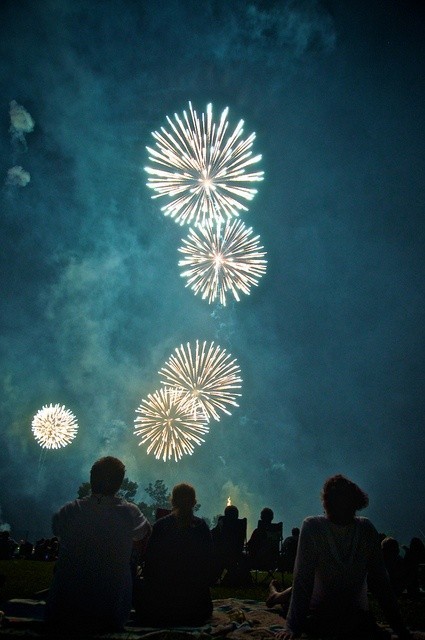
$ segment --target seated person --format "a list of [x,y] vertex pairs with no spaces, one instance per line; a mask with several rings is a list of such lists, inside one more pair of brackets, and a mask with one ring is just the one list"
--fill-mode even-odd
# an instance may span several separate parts
[[0,560],[8,560],[13,558],[18,547],[19,546],[17,542],[11,538],[9,530],[0,531]]
[[284,604],[290,599],[289,610],[286,621],[286,629],[276,635],[281,640],[289,640],[300,637],[303,632],[345,640],[358,640],[362,638],[380,638],[383,633],[368,610],[367,579],[389,623],[400,638],[410,638],[409,633],[402,622],[396,600],[391,588],[383,560],[377,530],[367,518],[356,517],[356,511],[368,506],[368,497],[357,485],[340,474],[326,480],[321,496],[326,515],[306,518],[302,525],[295,565],[293,587],[283,592],[278,592],[275,584],[271,583],[267,605]]
[[219,517],[217,524],[211,532],[214,546],[215,581],[221,578],[224,570],[227,570],[222,583],[234,586],[248,582],[250,577],[249,570],[247,566],[246,559],[243,554],[246,536],[246,527],[247,523],[246,518],[239,519],[239,511],[235,505],[229,505],[225,507],[224,515]]
[[250,538],[247,543],[247,550],[249,558],[255,560],[258,558],[267,536],[267,525],[272,523],[274,515],[272,509],[265,507],[260,514],[260,519],[258,523],[258,527],[254,530]]
[[398,541],[392,537],[387,536],[382,540],[381,545],[384,562],[389,578],[391,586],[396,597],[400,596],[406,587],[406,576],[405,565],[400,554],[400,549]]
[[194,515],[193,510],[196,503],[195,489],[189,484],[178,484],[173,489],[171,498],[172,512],[154,523],[152,533],[147,546],[142,582],[135,595],[135,603],[136,617],[141,624],[152,626],[169,626],[173,625],[196,626],[203,625],[212,613],[212,603],[209,586],[211,580],[212,548],[211,534],[205,521]]
[[425,564],[425,546],[420,538],[415,537],[411,539],[409,547],[406,548],[404,559],[404,565],[405,569],[407,593],[409,597],[415,599],[421,597],[420,582],[420,565]]
[[97,461],[92,467],[90,477],[91,495],[66,504],[54,515],[52,526],[54,535],[59,537],[59,553],[46,607],[46,621],[51,625],[66,628],[84,628],[98,631],[122,629],[129,615],[132,602],[132,582],[130,560],[134,541],[142,542],[150,533],[152,527],[137,506],[116,496],[124,478],[125,468],[121,461],[112,457],[105,457]]
[[291,532],[291,536],[289,536],[283,541],[282,548],[282,569],[284,572],[293,573],[294,569],[295,561],[298,545],[300,530],[299,528],[294,527]]
[[256,570],[271,572],[276,569],[281,570],[281,560],[280,549],[282,537],[282,522],[274,523],[273,520],[274,515],[272,510],[266,506],[261,512],[257,527],[253,532],[247,544],[247,550],[250,567]]

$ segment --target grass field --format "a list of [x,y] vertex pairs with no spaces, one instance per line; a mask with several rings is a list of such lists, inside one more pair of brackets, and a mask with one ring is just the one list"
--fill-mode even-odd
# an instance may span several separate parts
[[[5,576],[4,583],[0,585],[0,603],[12,598],[32,598],[36,592],[49,588],[54,568],[54,562],[42,562],[19,559],[18,560],[0,561],[0,575]],[[268,585],[267,580],[262,584],[254,584],[248,587],[240,588],[216,586],[211,589],[213,599],[233,598],[248,599],[264,601],[267,596]],[[399,602],[405,622],[412,629],[425,631],[425,599],[415,601],[402,597]],[[383,621],[382,613],[372,598],[371,605],[379,621]],[[285,586],[289,586],[291,577],[287,574]],[[265,578],[265,574],[258,574],[259,582]]]

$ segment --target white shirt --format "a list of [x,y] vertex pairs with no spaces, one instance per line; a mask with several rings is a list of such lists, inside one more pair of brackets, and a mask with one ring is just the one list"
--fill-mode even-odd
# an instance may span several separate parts
[[137,506],[115,496],[98,496],[91,496],[68,503],[53,516],[52,531],[60,540],[59,555],[48,600],[47,617],[52,620],[82,620],[97,621],[119,628],[125,623],[131,608],[132,585],[130,563],[133,540],[142,540],[150,531],[150,525]]
[[368,610],[367,583],[368,576],[374,583],[380,594],[380,600],[389,614],[395,605],[382,557],[377,531],[367,518],[357,517],[348,526],[336,525],[323,516],[305,518],[301,529],[294,571],[294,580],[291,600],[286,627],[296,634],[302,631],[309,610],[319,610],[326,614],[334,615],[359,609]]

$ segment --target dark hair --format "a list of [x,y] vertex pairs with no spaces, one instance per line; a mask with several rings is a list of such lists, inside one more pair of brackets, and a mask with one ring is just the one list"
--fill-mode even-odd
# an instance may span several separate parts
[[193,508],[196,503],[196,495],[194,487],[191,484],[181,483],[174,486],[171,497],[171,501],[174,513],[180,526],[185,527],[189,526],[193,515]]
[[383,554],[385,560],[390,560],[396,558],[399,554],[400,549],[398,541],[394,537],[386,536],[381,542],[381,547]]
[[93,464],[90,474],[90,478],[91,490],[93,494],[114,495],[118,491],[122,484],[125,473],[125,466],[120,460],[114,457],[108,456],[100,459]]
[[271,523],[273,519],[274,515],[274,514],[271,508],[266,507],[264,508],[263,508],[260,514],[260,520],[267,523]]
[[234,505],[227,505],[224,511],[224,515],[229,519],[238,519],[239,515],[239,513],[238,508]]
[[343,475],[338,474],[327,479],[324,484],[321,495],[325,511],[330,520],[336,524],[349,524],[353,519],[357,510],[361,510],[367,506],[369,502],[367,494],[354,483]]
[[292,536],[297,537],[299,537],[300,533],[300,529],[297,527],[293,527],[291,531]]

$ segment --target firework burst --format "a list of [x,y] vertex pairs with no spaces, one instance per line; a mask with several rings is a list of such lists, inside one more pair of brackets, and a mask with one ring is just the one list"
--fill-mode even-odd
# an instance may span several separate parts
[[149,443],[147,449],[148,454],[152,451],[157,459],[161,458],[165,461],[172,458],[176,461],[186,454],[192,455],[196,445],[201,445],[205,440],[201,437],[209,432],[207,421],[202,411],[198,411],[194,406],[194,400],[178,389],[170,389],[165,387],[148,395],[147,399],[142,401],[136,412],[141,415],[135,419],[135,434],[141,436],[140,445]]
[[72,412],[59,404],[49,406],[43,406],[35,415],[32,422],[32,431],[35,438],[42,448],[57,449],[66,446],[75,438],[78,428],[77,418],[72,413]]
[[212,104],[207,105],[206,113],[202,113],[200,119],[189,102],[189,114],[184,110],[182,119],[174,113],[174,121],[167,115],[167,120],[170,130],[163,127],[158,131],[152,133],[156,143],[154,148],[147,147],[150,160],[154,166],[144,168],[149,175],[147,186],[156,192],[153,198],[166,197],[169,201],[162,208],[163,213],[182,225],[192,223],[198,226],[210,220],[222,221],[238,215],[247,208],[244,202],[252,200],[257,191],[248,184],[263,180],[263,171],[247,172],[247,169],[260,160],[262,155],[253,156],[251,149],[255,136],[255,132],[243,140],[243,119],[238,124],[232,134],[228,134],[228,107],[222,112],[218,125],[213,121]]
[[239,220],[225,222],[224,229],[221,224],[209,224],[196,230],[192,228],[179,251],[186,257],[179,261],[179,266],[190,267],[180,274],[187,279],[187,286],[191,287],[195,294],[201,293],[203,299],[207,298],[209,303],[214,302],[218,297],[221,305],[226,306],[226,295],[231,293],[238,302],[240,300],[239,293],[249,294],[251,286],[258,284],[258,279],[265,273],[267,261],[263,258],[266,254],[259,244],[259,236],[252,237],[252,229],[247,227]]
[[241,395],[238,391],[241,387],[240,369],[236,359],[231,360],[231,355],[226,353],[226,350],[214,345],[213,341],[208,347],[206,341],[200,344],[198,340],[194,349],[189,343],[184,347],[177,348],[159,372],[163,384],[176,389],[185,391],[190,398],[197,400],[208,418],[220,419],[219,410],[231,416],[228,406],[238,406],[235,399]]

